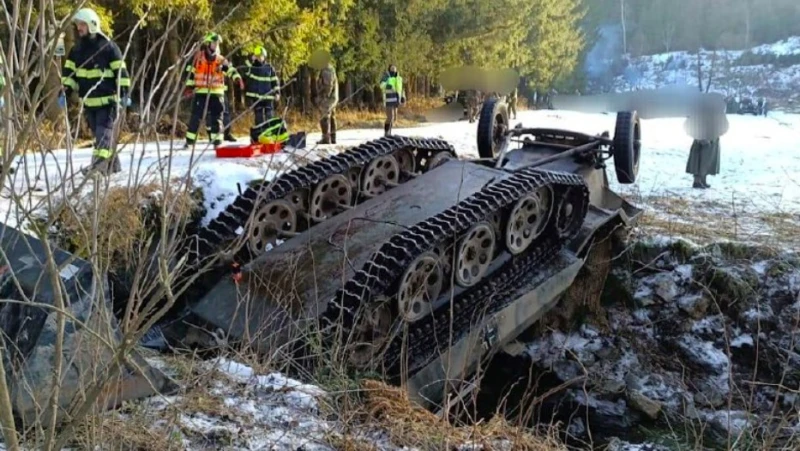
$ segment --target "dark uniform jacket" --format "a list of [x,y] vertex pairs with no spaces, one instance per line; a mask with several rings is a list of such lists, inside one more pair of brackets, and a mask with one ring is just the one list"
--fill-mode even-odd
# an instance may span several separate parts
[[119,99],[117,92],[119,87],[120,95],[125,98],[131,83],[128,72],[119,47],[105,35],[97,33],[94,38],[88,37],[79,39],[75,46],[69,51],[62,73],[62,83],[65,87],[68,96],[76,89],[86,108],[93,108],[117,103]]
[[257,62],[252,64],[248,62],[248,66],[244,72],[246,98],[253,101],[262,100],[273,100],[279,89],[279,80],[272,65],[268,63],[263,63]]

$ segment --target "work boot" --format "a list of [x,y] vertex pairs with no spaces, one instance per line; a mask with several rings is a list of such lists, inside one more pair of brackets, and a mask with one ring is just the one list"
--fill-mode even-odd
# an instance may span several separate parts
[[224,136],[224,140],[230,142],[236,142],[237,140],[230,132],[226,132]]
[[704,176],[703,174],[700,181],[704,188],[710,188],[711,186],[707,183],[705,174]]
[[384,126],[384,136],[390,136],[391,132],[391,127],[389,123],[385,123]]
[[702,182],[701,177],[695,175],[694,177],[694,181],[692,187],[692,188],[703,189],[705,188],[705,186]]
[[330,130],[331,144],[336,144],[336,119],[331,117],[330,122]]
[[329,118],[324,118],[320,120],[320,124],[322,132],[322,139],[316,143],[318,144],[332,144],[330,129],[330,125]]

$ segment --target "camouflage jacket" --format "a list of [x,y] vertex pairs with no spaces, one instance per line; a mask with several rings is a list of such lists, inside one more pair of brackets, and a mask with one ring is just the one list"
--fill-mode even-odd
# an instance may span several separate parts
[[322,69],[317,80],[317,95],[319,101],[332,102],[338,102],[338,79],[335,70],[331,64],[328,64],[328,66]]

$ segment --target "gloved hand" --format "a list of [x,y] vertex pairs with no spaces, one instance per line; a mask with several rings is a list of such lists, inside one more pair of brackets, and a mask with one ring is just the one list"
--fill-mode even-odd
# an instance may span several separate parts
[[243,79],[239,78],[238,81],[239,86],[241,90],[243,90],[245,89],[245,85]]
[[63,93],[61,93],[58,98],[58,104],[59,108],[64,109],[66,108],[66,95]]
[[129,96],[125,95],[122,99],[122,105],[125,107],[130,107],[132,104],[132,102]]

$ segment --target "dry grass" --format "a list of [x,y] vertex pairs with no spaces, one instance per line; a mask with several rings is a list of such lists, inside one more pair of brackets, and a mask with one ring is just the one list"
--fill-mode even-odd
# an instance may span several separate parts
[[[124,264],[135,258],[134,253],[138,251],[138,243],[150,233],[149,222],[153,215],[160,216],[160,206],[166,206],[169,221],[185,219],[195,213],[200,206],[198,201],[187,190],[171,190],[165,197],[158,182],[152,182],[135,188],[123,187],[112,187],[105,193],[98,196],[96,204],[93,194],[61,203],[54,215],[60,238],[65,241],[65,246],[81,257],[87,257],[94,241],[93,222],[97,220],[97,240],[98,248],[117,264]],[[108,259],[103,259],[104,263],[108,263]]]
[[378,426],[387,431],[393,443],[400,446],[416,447],[433,450],[446,449],[469,443],[480,445],[485,449],[495,449],[500,442],[506,442],[513,450],[535,450],[539,451],[566,450],[552,435],[536,436],[528,428],[511,425],[500,416],[495,416],[488,422],[471,426],[457,427],[450,424],[429,411],[411,402],[403,389],[372,380],[365,380],[363,386],[366,396],[365,406],[369,419]]
[[[337,132],[349,129],[374,128],[382,129],[385,119],[385,114],[383,110],[358,109],[351,107],[341,107],[336,110],[337,124]],[[394,127],[398,128],[415,126],[425,121],[425,112],[443,104],[442,99],[432,98],[411,99],[406,104],[398,110],[398,118]],[[285,118],[290,132],[303,130],[309,133],[320,131],[319,118],[316,113],[304,114],[294,108],[286,112]],[[254,120],[251,112],[242,113],[245,108],[239,107],[233,112],[233,132],[235,136],[245,136],[249,135],[249,129]]]
[[645,209],[638,226],[649,234],[659,234],[668,237],[682,237],[703,244],[721,240],[744,241],[767,246],[779,246],[784,247],[800,244],[800,236],[797,232],[800,228],[800,215],[781,211],[766,212],[729,205],[716,201],[692,201],[676,196],[655,195],[651,196],[633,196],[628,200]]

